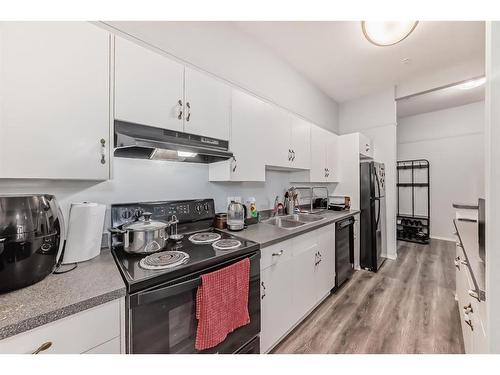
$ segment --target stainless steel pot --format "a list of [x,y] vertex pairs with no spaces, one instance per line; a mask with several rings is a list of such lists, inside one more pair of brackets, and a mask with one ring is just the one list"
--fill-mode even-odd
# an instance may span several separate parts
[[122,234],[123,236],[123,248],[125,252],[136,254],[146,254],[155,252],[160,250],[165,246],[168,239],[166,228],[170,226],[170,222],[157,221],[151,220],[152,213],[145,212],[142,219],[122,226],[122,228],[110,228],[109,231],[113,233]]

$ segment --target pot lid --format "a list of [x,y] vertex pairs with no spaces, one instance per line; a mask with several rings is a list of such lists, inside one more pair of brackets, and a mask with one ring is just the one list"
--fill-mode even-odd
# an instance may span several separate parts
[[158,230],[166,228],[170,224],[160,221],[151,220],[151,213],[145,212],[143,215],[143,219],[139,219],[139,220],[123,226],[123,230],[138,231],[143,231]]

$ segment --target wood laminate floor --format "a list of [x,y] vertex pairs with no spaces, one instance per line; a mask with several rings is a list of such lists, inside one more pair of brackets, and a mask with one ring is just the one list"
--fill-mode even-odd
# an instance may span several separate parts
[[455,290],[455,273],[454,266],[455,246],[454,242],[432,240],[429,246],[405,242],[398,242],[398,260],[386,260],[379,272],[357,271],[351,280],[336,293],[328,298],[275,348],[273,352],[282,354],[301,353],[464,353],[459,313],[454,296]]

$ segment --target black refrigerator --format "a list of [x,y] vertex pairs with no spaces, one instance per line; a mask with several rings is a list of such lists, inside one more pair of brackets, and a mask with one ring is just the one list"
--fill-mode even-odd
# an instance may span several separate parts
[[385,259],[381,256],[385,252],[386,243],[385,226],[386,228],[385,209],[385,168],[383,163],[379,163],[372,161],[360,163],[360,264],[361,268],[372,271],[377,272]]

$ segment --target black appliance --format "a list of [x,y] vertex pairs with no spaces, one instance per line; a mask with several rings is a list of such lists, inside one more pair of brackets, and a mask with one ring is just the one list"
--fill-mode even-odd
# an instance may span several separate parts
[[481,198],[478,201],[478,230],[479,252],[479,256],[482,260],[484,263],[485,259],[485,226],[486,222],[485,207],[485,199]]
[[[166,246],[156,255],[169,251],[188,255],[187,260],[177,266],[160,270],[143,268],[145,257],[126,253],[122,250],[121,236],[115,234],[112,238],[112,252],[127,286],[126,307],[126,347],[128,353],[170,353],[174,354],[189,353],[234,353],[258,351],[258,341],[260,330],[260,255],[259,244],[245,240],[221,231],[214,230],[213,225],[215,214],[214,201],[211,199],[111,205],[112,226],[118,227],[139,217],[146,211],[152,213],[153,220],[171,220],[173,214],[178,219],[177,232],[184,237],[176,240],[169,239]],[[197,325],[195,314],[197,289],[201,282],[201,275],[227,266],[248,257],[250,262],[249,307],[250,323],[229,334],[225,340],[216,347],[198,352],[194,347]],[[193,243],[192,234],[203,232],[203,236],[238,241],[239,246],[223,250],[216,248],[217,242]],[[257,349],[254,348],[257,339]]]
[[354,217],[352,217],[337,222],[335,226],[336,230],[335,235],[335,289],[337,289],[352,276],[354,269]]
[[384,163],[370,162],[360,162],[360,262],[360,266],[367,270],[377,272],[380,267],[385,260],[381,255],[385,246],[385,210],[385,170]]
[[165,129],[117,120],[115,120],[114,125],[115,132],[114,139],[115,146],[114,157],[120,157],[159,160],[182,161],[202,163],[211,163],[225,160],[233,158],[233,154],[229,150],[229,141],[223,140]]
[[6,292],[22,288],[40,281],[52,272],[56,265],[61,249],[61,235],[64,228],[58,204],[54,196],[42,194],[43,195],[18,195],[0,196],[0,293]]

